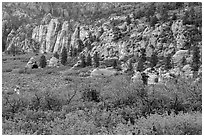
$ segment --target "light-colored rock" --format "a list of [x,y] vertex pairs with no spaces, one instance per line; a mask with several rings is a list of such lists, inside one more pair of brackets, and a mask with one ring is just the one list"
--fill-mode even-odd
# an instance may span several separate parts
[[49,61],[48,67],[55,67],[59,65],[59,59],[58,59],[54,57],[52,57]]
[[60,23],[58,20],[59,19],[51,19],[51,20],[47,28],[46,41],[46,52],[51,52],[53,51],[57,36],[56,35],[58,32],[59,27]]
[[140,72],[135,72],[135,73],[131,79],[132,82],[137,83],[141,83],[142,84],[143,83],[142,78],[142,76]]
[[180,50],[178,51],[174,54],[172,58],[175,65],[178,65],[176,66],[180,65],[181,61],[182,62],[183,57],[187,57],[188,53],[188,50]]
[[33,65],[37,64],[37,62],[35,58],[33,57],[31,57],[25,67],[25,68],[32,69]]
[[92,77],[96,77],[100,76],[98,77],[103,76],[101,77],[106,76],[112,76],[117,74],[117,70],[113,69],[106,69],[108,68],[102,69],[97,68],[93,70],[90,75]]

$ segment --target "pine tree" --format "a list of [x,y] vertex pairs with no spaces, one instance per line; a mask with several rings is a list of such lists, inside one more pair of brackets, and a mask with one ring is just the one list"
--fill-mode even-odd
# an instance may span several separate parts
[[91,66],[92,64],[92,59],[90,53],[88,53],[86,60],[86,64],[87,66]]
[[40,58],[39,65],[41,68],[45,68],[47,64],[45,55],[43,53],[42,56]]
[[117,61],[115,59],[113,63],[113,68],[116,69],[117,67]]
[[93,59],[94,67],[99,67],[99,59],[98,52],[95,52],[94,57],[93,55]]
[[79,65],[82,67],[86,67],[85,57],[84,54],[81,54],[80,57],[81,64]]
[[61,63],[62,65],[66,65],[67,61],[67,51],[66,47],[63,47],[61,55]]
[[70,46],[69,55],[71,58],[73,55],[73,48],[74,47]]
[[131,19],[129,15],[127,15],[126,19],[127,25],[131,24]]
[[140,59],[138,63],[137,68],[136,70],[140,72],[142,72],[144,69],[144,62]]
[[56,51],[53,56],[58,59],[59,59],[59,55]]
[[197,47],[194,47],[193,52],[193,59],[191,60],[193,60],[191,64],[192,71],[198,71],[199,70],[200,62],[200,54],[199,47],[195,46]]
[[172,68],[171,57],[169,54],[167,57],[166,56],[164,62],[165,60],[165,66],[164,66],[166,70],[168,70]]
[[152,68],[156,66],[158,62],[158,58],[155,52],[153,52],[150,59],[150,67]]

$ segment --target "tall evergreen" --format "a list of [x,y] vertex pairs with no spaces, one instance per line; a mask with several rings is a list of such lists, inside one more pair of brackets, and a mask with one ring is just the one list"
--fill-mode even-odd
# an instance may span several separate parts
[[150,67],[152,68],[156,66],[158,62],[158,58],[156,54],[156,52],[153,52],[150,59]]
[[61,63],[62,65],[66,65],[67,61],[67,51],[66,47],[63,47],[61,55]]
[[91,66],[92,64],[92,59],[90,53],[88,53],[86,60],[86,64],[87,66]]
[[165,60],[164,68],[167,70],[171,69],[173,64],[172,65],[171,59],[171,55],[167,55],[169,56],[165,57],[164,62]]
[[193,52],[193,59],[191,60],[193,60],[191,64],[192,71],[198,71],[199,70],[200,62],[200,54],[199,47],[195,46],[197,47],[194,47]]
[[99,67],[99,57],[98,52],[95,52],[94,56],[93,57],[93,63],[94,67]]
[[59,55],[56,51],[53,56],[58,59],[59,59]]
[[45,68],[47,64],[45,55],[43,53],[40,58],[39,65],[41,68]]

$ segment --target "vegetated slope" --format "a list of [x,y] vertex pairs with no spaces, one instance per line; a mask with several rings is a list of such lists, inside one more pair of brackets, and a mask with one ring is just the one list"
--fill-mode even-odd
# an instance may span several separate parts
[[[104,61],[104,65],[111,66],[111,59],[116,59],[122,64],[118,64],[123,71],[133,68],[133,70],[142,71],[149,67],[164,68],[163,72],[174,71],[173,75],[182,70],[188,75],[197,70],[199,75],[194,78],[187,78],[179,77],[175,80],[168,80],[166,85],[144,85],[130,81],[131,75],[126,74],[117,76],[102,78],[93,78],[81,77],[81,73],[90,71],[92,66],[78,69],[70,69],[65,66],[58,68],[48,68],[26,71],[12,71],[12,69],[24,67],[32,54],[26,54],[21,57],[17,55],[13,57],[8,57],[4,58],[3,68],[2,101],[2,128],[3,134],[60,134],[137,134],[192,134],[196,135],[202,133],[202,80],[195,82],[195,78],[202,77],[201,58],[201,47],[202,35],[201,24],[202,20],[201,15],[201,3],[3,3],[3,40],[5,49],[15,49],[11,53],[15,55],[17,51],[22,52],[56,52],[60,53],[65,46],[71,54],[77,52],[70,57],[75,58],[79,55],[90,56],[96,56],[96,50],[99,55],[100,61]],[[144,62],[143,66],[137,68],[138,63]],[[156,55],[159,59],[154,59]]]

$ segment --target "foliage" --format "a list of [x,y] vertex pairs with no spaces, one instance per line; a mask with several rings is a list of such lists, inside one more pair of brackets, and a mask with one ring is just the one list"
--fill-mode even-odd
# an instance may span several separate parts
[[97,52],[95,52],[93,56],[93,66],[95,67],[99,67],[100,63],[99,65],[99,56]]
[[198,70],[200,66],[200,57],[199,53],[200,55],[199,47],[195,46],[197,47],[194,47],[193,52],[193,59],[191,60],[193,60],[191,65],[192,71],[198,71]]
[[41,68],[45,68],[47,63],[47,61],[45,55],[43,55],[45,54],[41,55],[39,63],[39,65]]
[[67,61],[67,51],[66,47],[63,47],[61,55],[61,63],[64,65],[66,65]]
[[88,53],[86,60],[86,66],[91,66],[92,64],[92,59],[90,53]]
[[56,51],[53,55],[53,57],[57,58],[58,59],[59,59],[59,55]]

